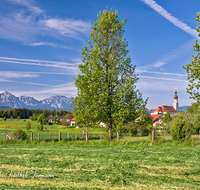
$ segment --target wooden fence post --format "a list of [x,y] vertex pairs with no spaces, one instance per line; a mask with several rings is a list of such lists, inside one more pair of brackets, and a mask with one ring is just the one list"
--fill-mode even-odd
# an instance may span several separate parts
[[86,132],[86,142],[88,142],[88,132]]
[[84,136],[84,135],[82,132],[82,140]]
[[31,142],[33,142],[33,133],[31,133]]
[[94,134],[94,139],[95,137],[95,132]]
[[77,133],[75,133],[75,140],[77,140]]
[[61,141],[61,132],[59,132],[59,141]]
[[51,142],[51,133],[49,133],[49,139]]
[[154,137],[155,133],[154,135],[154,129],[152,132],[152,142],[154,142]]
[[40,134],[38,132],[38,141],[40,141]]
[[119,143],[119,134],[120,132],[118,130],[117,135],[117,140]]
[[68,134],[68,141],[69,139],[69,132]]

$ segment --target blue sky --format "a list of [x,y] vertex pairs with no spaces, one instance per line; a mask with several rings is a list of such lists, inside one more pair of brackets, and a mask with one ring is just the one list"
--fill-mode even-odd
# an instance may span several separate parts
[[81,62],[81,50],[89,39],[91,26],[97,19],[97,14],[101,10],[113,8],[118,10],[120,20],[127,18],[124,37],[128,40],[128,49],[133,64],[136,65],[136,71],[139,75],[140,80],[137,83],[137,87],[142,93],[144,98],[149,97],[147,108],[152,109],[162,105],[173,105],[173,99],[175,88],[178,92],[180,106],[190,105],[192,101],[186,91],[188,83],[183,65],[190,63],[191,57],[194,53],[193,46],[197,38],[197,33],[195,29],[198,24],[196,20],[196,13],[200,11],[200,0],[194,0],[190,1],[182,0],[127,0],[123,1],[119,0],[103,0],[99,1],[87,0],[76,0],[72,1],[66,0],[50,0],[46,1],[32,0],[1,0],[0,11],[0,92],[8,91],[12,93],[16,96],[31,96],[39,100],[55,95],[64,95],[68,97],[76,96],[76,88],[74,85],[74,79],[78,72],[78,66]]

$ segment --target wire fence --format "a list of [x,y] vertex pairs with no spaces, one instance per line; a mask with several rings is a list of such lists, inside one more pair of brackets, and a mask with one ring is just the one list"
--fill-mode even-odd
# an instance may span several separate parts
[[[32,142],[33,141],[47,141],[45,142],[52,141],[62,141],[60,140],[67,141],[82,141],[94,140],[98,140],[107,138],[107,139],[111,138],[112,139],[117,137],[117,133],[81,133],[64,133],[58,132],[60,133],[35,133],[27,134],[27,140]],[[0,134],[0,140],[16,140],[16,137],[12,136],[14,135],[10,133],[4,133],[6,134],[1,133],[3,134]],[[118,133],[118,140],[119,138],[119,131]]]

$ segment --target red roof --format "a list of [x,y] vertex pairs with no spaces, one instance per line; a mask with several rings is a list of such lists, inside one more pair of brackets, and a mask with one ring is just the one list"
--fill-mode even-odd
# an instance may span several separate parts
[[75,118],[72,118],[71,121],[75,121]]
[[153,115],[149,115],[152,117],[152,121],[154,121],[158,118],[159,118],[164,114],[157,114]]
[[161,112],[161,113],[169,111],[167,112],[177,112],[177,110],[172,106],[167,106],[163,105],[161,106],[156,108],[151,114],[157,112]]

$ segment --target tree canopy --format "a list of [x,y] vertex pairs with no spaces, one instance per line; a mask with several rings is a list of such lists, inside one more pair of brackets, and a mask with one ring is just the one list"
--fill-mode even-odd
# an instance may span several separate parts
[[[187,91],[190,95],[190,98],[197,100],[198,104],[200,101],[200,94],[199,90],[200,86],[200,44],[199,46],[198,41],[197,39],[194,46],[195,55],[193,55],[191,59],[191,63],[190,63],[185,66],[182,67],[185,69],[188,74],[187,78],[189,81],[189,82],[188,86]],[[198,33],[199,38],[200,36],[200,12],[196,14],[197,18],[196,19],[199,23],[199,24],[196,28],[196,29]]]
[[74,114],[77,123],[85,125],[85,124],[89,125],[93,123],[104,122],[111,129],[117,125],[121,125],[123,122],[134,121],[138,115],[139,111],[143,109],[146,105],[147,100],[143,101],[142,94],[136,88],[135,84],[138,80],[138,77],[135,73],[135,65],[131,65],[131,60],[127,49],[128,43],[123,37],[124,31],[124,27],[126,23],[126,19],[122,20],[123,21],[118,20],[118,11],[113,12],[105,10],[97,15],[98,19],[94,24],[91,31],[90,36],[91,41],[88,42],[88,46],[84,46],[82,50],[82,57],[81,55],[82,62],[79,66],[80,73],[78,75],[75,79],[75,84],[78,90],[77,95],[72,101]]

